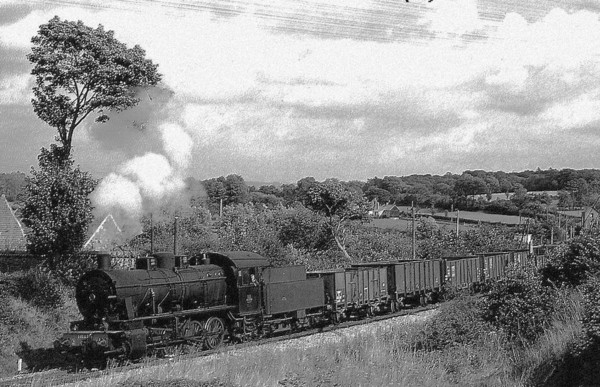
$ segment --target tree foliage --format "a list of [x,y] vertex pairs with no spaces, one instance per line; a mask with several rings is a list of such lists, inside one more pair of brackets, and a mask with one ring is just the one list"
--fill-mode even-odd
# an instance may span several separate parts
[[32,38],[33,48],[27,59],[34,65],[32,72],[36,79],[36,84],[33,89],[34,97],[32,101],[35,112],[39,118],[58,130],[58,138],[65,150],[65,157],[70,155],[72,137],[75,129],[84,119],[94,112],[99,112],[96,122],[105,122],[109,119],[106,110],[121,111],[136,105],[140,101],[135,96],[136,88],[155,85],[160,81],[161,75],[156,71],[158,67],[145,57],[145,51],[137,45],[130,49],[124,44],[115,39],[113,31],[105,31],[101,24],[95,29],[85,26],[81,21],[75,22],[65,21],[56,16],[47,23],[41,25],[37,35]]
[[308,199],[307,206],[317,212],[323,214],[328,220],[328,228],[338,247],[343,253],[346,258],[351,259],[345,247],[345,236],[346,226],[349,221],[353,219],[361,219],[367,213],[367,204],[365,198],[362,194],[342,183],[333,179],[328,179],[321,183],[314,184],[309,188],[307,193]]
[[94,189],[96,182],[88,173],[80,171],[78,167],[74,168],[72,159],[64,155],[64,149],[53,145],[50,150],[43,148],[38,158],[39,162],[39,170],[31,169],[31,176],[27,180],[26,190],[24,196],[22,211],[24,223],[30,230],[27,234],[28,242],[28,249],[31,253],[47,256],[51,268],[55,267],[59,256],[72,254],[78,251],[84,243],[88,226],[93,219],[91,202],[88,196]]
[[556,295],[553,288],[541,286],[541,279],[538,275],[525,272],[515,272],[506,277],[493,282],[488,293],[484,299],[484,309],[483,320],[501,330],[510,341],[524,344],[533,342],[551,322],[554,310]]
[[542,269],[542,272],[545,282],[553,284],[557,286],[577,286],[582,284],[591,276],[600,275],[600,233],[597,231],[591,231],[580,235],[560,246],[552,254],[549,259],[547,266]]

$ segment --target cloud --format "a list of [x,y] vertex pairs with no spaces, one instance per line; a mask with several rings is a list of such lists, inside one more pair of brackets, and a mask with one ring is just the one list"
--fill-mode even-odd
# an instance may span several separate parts
[[562,129],[576,128],[580,128],[593,123],[600,121],[600,89],[594,93],[586,94],[564,103],[556,103],[540,115],[543,119],[547,120],[550,125],[555,125]]
[[[174,185],[185,169],[200,174],[237,172],[254,178],[261,174],[282,178],[289,174],[306,175],[317,169],[324,171],[364,168],[351,159],[363,155],[362,164],[393,172],[398,164],[418,166],[424,155],[433,154],[430,165],[456,165],[483,150],[494,151],[488,143],[492,137],[500,148],[510,148],[513,141],[523,141],[529,135],[541,138],[543,124],[565,129],[594,124],[600,75],[600,24],[597,13],[588,11],[568,12],[557,8],[533,21],[514,12],[493,20],[482,16],[486,10],[474,0],[442,1],[410,8],[412,13],[400,22],[381,12],[389,9],[378,2],[315,1],[311,9],[291,2],[242,4],[222,17],[193,3],[183,2],[172,8],[153,3],[112,2],[102,8],[60,6],[34,10],[15,23],[0,26],[0,44],[25,51],[38,26],[57,14],[66,20],[81,20],[89,26],[103,25],[128,45],[140,44],[158,67],[169,95],[160,101],[143,98],[142,107],[117,114],[107,125],[89,125],[88,138],[138,161],[132,171],[116,165],[113,171],[137,185],[144,196],[167,188],[161,183],[145,185],[144,165],[152,165],[165,174],[152,177]],[[29,87],[20,75],[0,81],[0,102],[29,104],[23,96]],[[359,15],[378,16],[382,25],[372,29],[400,28],[413,34],[390,34],[387,41],[365,39],[365,25]],[[350,27],[327,24],[327,11],[354,25],[355,35],[342,39],[325,39],[329,34]],[[284,33],[294,26],[294,14],[301,20],[313,20],[316,29],[309,34]],[[263,170],[252,166],[270,162]],[[481,38],[474,41],[463,37],[476,35]]]
[[484,28],[484,24],[478,14],[477,0],[446,0],[436,4],[432,11],[419,20],[419,24],[428,24],[429,30],[437,35],[448,36],[458,36],[473,32]]
[[33,80],[29,73],[7,76],[6,78],[0,79],[0,104],[5,105],[12,105],[14,104],[21,105],[29,103],[33,95],[31,88],[33,85]]

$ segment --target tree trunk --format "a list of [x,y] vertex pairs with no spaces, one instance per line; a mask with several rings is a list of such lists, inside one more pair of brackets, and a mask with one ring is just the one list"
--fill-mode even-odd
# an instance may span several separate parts
[[342,252],[347,260],[351,261],[352,259],[349,255],[345,248],[345,247],[341,242],[341,241],[335,232],[332,229],[332,233],[335,241],[338,247]]

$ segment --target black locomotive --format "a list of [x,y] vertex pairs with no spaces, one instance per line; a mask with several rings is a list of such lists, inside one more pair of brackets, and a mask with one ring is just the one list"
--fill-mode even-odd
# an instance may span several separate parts
[[375,262],[355,265],[345,269],[320,271],[307,273],[304,266],[270,267],[267,259],[252,252],[208,252],[192,259],[168,253],[161,253],[138,259],[134,270],[111,270],[109,254],[98,254],[98,268],[83,275],[76,287],[76,298],[83,320],[71,323],[71,329],[54,344],[61,351],[73,353],[85,360],[103,361],[111,357],[134,359],[145,356],[152,351],[183,343],[196,344],[208,349],[219,347],[224,340],[241,341],[382,313],[392,312],[411,302],[424,303],[434,298],[443,286],[459,288],[471,286],[503,276],[509,264],[520,268],[543,263],[542,257],[523,251],[492,253],[460,258],[424,261]]

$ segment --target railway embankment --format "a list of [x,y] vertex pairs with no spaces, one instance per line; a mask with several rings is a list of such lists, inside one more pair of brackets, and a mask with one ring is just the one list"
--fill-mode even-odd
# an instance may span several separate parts
[[[110,374],[94,380],[76,383],[71,386],[99,387],[112,386],[310,386],[394,385],[402,369],[408,374],[401,379],[407,382],[414,380],[414,372],[419,368],[420,356],[408,353],[389,357],[394,351],[396,337],[407,337],[420,330],[425,322],[437,313],[435,308],[416,313],[287,340],[236,349],[192,359],[173,358],[169,363],[147,366],[124,372]],[[393,359],[403,360],[392,364]]]

